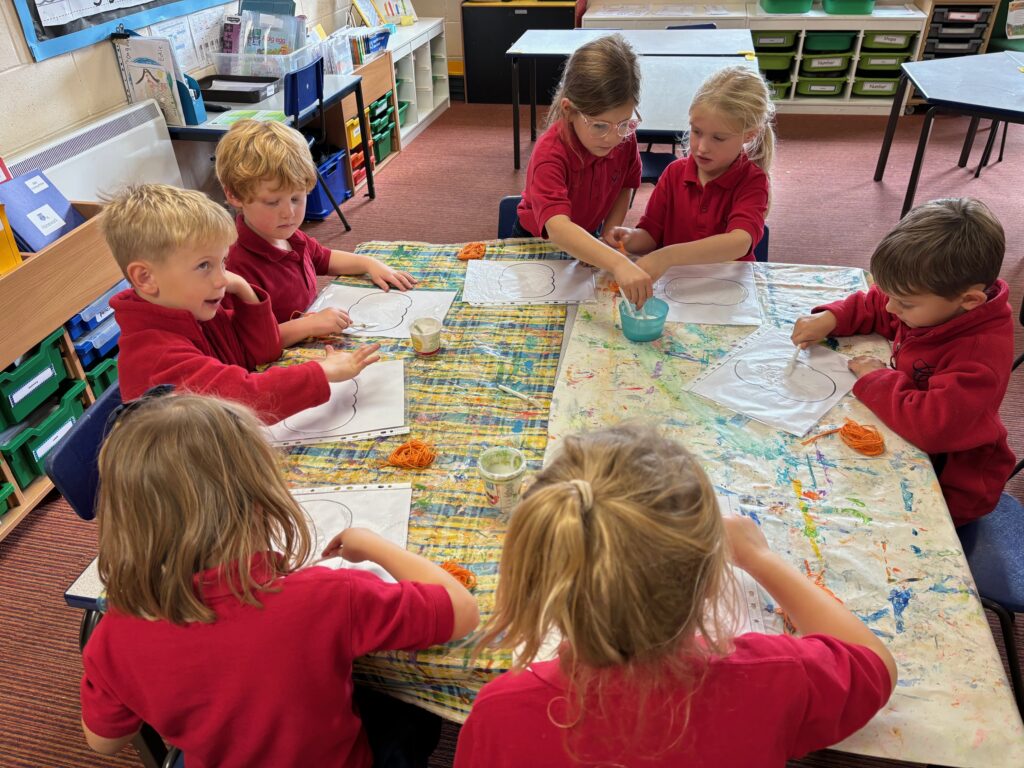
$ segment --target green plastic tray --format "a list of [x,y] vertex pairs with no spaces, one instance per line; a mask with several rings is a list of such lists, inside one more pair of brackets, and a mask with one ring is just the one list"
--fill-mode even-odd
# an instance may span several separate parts
[[399,125],[405,125],[406,119],[406,114],[409,106],[411,102],[400,101],[398,109],[398,119]]
[[908,60],[912,54],[908,53],[886,52],[872,52],[862,51],[860,57],[858,64],[859,68],[864,70],[879,71],[891,71],[898,72],[902,63]]
[[852,53],[830,53],[822,54],[804,55],[801,64],[801,72],[814,75],[818,73],[835,72],[841,72],[848,69]]
[[43,475],[45,456],[71,428],[84,412],[81,399],[86,387],[86,381],[75,382],[61,394],[46,404],[24,422],[0,433],[0,450],[7,462],[19,486],[23,489],[27,488],[35,478]]
[[118,380],[117,357],[103,360],[85,372],[87,379],[95,397],[99,397],[102,393]]
[[846,52],[852,50],[856,32],[806,32],[803,47],[804,52]]
[[875,0],[822,0],[824,10],[827,14],[842,15],[869,15],[873,12],[875,5]]
[[2,483],[0,486],[0,515],[6,514],[10,507],[9,497],[14,493],[14,486],[10,483]]
[[32,354],[16,367],[10,367],[0,375],[0,420],[11,426],[21,421],[57,390],[60,384],[68,375],[57,344],[65,330],[60,327],[43,340]]
[[820,78],[801,77],[797,82],[796,87],[797,94],[804,96],[820,98],[842,96],[846,81],[846,77]]
[[806,13],[810,11],[814,0],[761,0],[761,9],[766,13]]
[[899,78],[866,77],[855,77],[852,89],[852,95],[868,97],[890,97],[894,95],[897,89]]
[[789,69],[795,55],[795,51],[784,51],[776,52],[758,51],[756,54],[759,66],[762,71],[767,70],[774,70]]
[[910,45],[915,33],[911,31],[901,30],[895,31],[867,31],[864,33],[863,48],[871,49],[894,50],[906,50]]
[[751,32],[755,49],[770,48],[792,48],[795,42],[797,31],[758,30],[752,30]]
[[778,82],[768,82],[767,84],[773,100],[783,100],[787,98],[792,82],[790,81]]

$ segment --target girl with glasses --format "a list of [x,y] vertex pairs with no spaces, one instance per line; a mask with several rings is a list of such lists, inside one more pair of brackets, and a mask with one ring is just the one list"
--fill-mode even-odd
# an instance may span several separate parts
[[631,302],[641,306],[652,293],[651,277],[606,239],[599,239],[600,232],[615,232],[624,219],[632,192],[640,185],[641,166],[635,133],[640,121],[636,111],[640,88],[640,72],[634,51],[620,34],[594,40],[578,49],[568,61],[549,113],[549,127],[537,142],[528,165],[526,180],[513,237],[546,237],[575,258],[611,273]]
[[769,203],[769,173],[774,152],[775,138],[772,122],[775,110],[767,86],[757,71],[735,66],[715,73],[700,86],[690,107],[689,156],[671,163],[662,175],[636,228],[618,227],[607,236],[631,254],[647,254],[636,262],[656,281],[671,265],[702,264],[739,260],[754,261],[753,250],[762,237]]

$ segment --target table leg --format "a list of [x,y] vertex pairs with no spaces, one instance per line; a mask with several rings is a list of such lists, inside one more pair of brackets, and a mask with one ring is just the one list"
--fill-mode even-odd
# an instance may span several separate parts
[[877,182],[882,180],[897,123],[903,104],[908,82],[908,78],[905,72],[901,72],[900,78],[890,114],[873,180]]
[[530,82],[531,122],[531,142],[535,142],[537,137],[537,132],[536,128],[537,122],[536,118],[537,110],[537,59],[533,58],[530,63]]
[[519,62],[518,57],[512,57],[512,104],[514,155],[514,169],[518,170],[520,167],[520,135],[519,112]]
[[975,178],[979,178],[982,168],[988,166],[999,128],[999,121],[993,118],[990,128],[990,133],[984,149],[983,154],[975,173]]
[[997,162],[1002,162],[1003,158],[1008,129],[1009,121],[1003,121],[1003,131],[1001,140],[999,157]]
[[962,150],[958,163],[958,167],[965,167],[968,161],[972,149],[980,119],[979,117],[972,117]]
[[901,214],[901,219],[909,212],[913,204],[927,143],[930,135],[930,131],[937,108],[932,106],[927,112],[922,127],[917,150]]
[[356,98],[358,115],[361,127],[361,145],[364,155],[364,167],[366,171],[367,194],[370,199],[375,199],[375,191],[372,164],[372,151],[369,145],[370,126],[368,117],[365,112],[363,95],[361,84],[356,87],[355,94]]

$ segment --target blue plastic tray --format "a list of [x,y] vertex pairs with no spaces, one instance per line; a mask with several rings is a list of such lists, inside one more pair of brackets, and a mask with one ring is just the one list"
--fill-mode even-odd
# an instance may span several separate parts
[[125,278],[70,319],[66,326],[68,333],[73,341],[77,340],[96,327],[112,314],[112,310],[109,305],[110,300],[114,295],[131,286]]

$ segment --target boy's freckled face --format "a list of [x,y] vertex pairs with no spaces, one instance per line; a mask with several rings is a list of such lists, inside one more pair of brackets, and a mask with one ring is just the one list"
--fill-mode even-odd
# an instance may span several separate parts
[[221,244],[186,247],[176,250],[160,263],[150,265],[152,284],[157,289],[151,300],[155,303],[165,307],[188,310],[199,321],[207,321],[214,317],[225,295],[227,283],[225,268],[228,248]]
[[935,294],[926,293],[922,294],[888,294],[889,300],[885,307],[887,311],[897,316],[903,323],[912,328],[933,327],[946,322],[961,314],[965,311],[960,297],[953,299],[948,299]]
[[234,206],[240,210],[247,225],[253,232],[269,242],[280,247],[287,247],[286,241],[298,228],[304,219],[306,207],[307,193],[302,189],[288,189],[279,187],[272,181],[260,181],[249,201],[229,200]]

